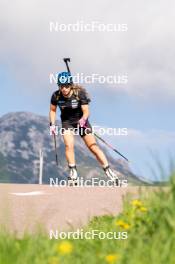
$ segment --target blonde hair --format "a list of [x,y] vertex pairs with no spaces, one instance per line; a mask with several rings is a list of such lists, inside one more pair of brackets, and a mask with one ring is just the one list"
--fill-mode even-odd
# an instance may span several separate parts
[[75,95],[76,99],[79,100],[79,94],[82,90],[85,94],[87,94],[86,90],[84,90],[86,89],[81,86],[76,84],[73,84],[71,87],[72,90],[74,95]]
[[[71,83],[70,88],[73,92],[73,93],[78,101],[80,98],[79,99],[79,94],[82,90],[89,99],[89,94],[87,92],[85,88],[78,84],[72,84]],[[57,99],[58,101],[61,94],[61,91],[60,88],[57,96]]]

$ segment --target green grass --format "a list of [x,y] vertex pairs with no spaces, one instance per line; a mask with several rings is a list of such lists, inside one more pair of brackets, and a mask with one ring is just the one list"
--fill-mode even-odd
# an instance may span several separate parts
[[116,217],[108,215],[100,217],[96,217],[84,228],[84,232],[87,231],[97,230],[105,232],[127,232],[128,239],[112,240],[106,239],[102,240],[98,239],[93,240],[91,239],[75,240],[71,239],[66,241],[53,239],[49,240],[48,234],[40,231],[34,235],[26,235],[20,239],[6,231],[0,231],[0,263],[5,264],[24,264],[36,264],[40,263],[53,264],[61,263],[69,264],[73,263],[78,264],[83,264],[88,263],[92,264],[107,263],[132,264],[175,264],[175,174],[171,176],[169,188],[158,187],[155,191],[149,193],[145,191],[140,193],[139,199],[133,202],[133,198],[129,196],[125,199],[123,212]]

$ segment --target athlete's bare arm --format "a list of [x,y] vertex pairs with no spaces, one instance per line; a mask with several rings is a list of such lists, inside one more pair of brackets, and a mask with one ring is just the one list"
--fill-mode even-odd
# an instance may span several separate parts
[[50,110],[49,115],[50,123],[55,124],[56,116],[56,114],[57,106],[51,104],[50,106]]
[[88,104],[86,105],[81,105],[81,107],[83,114],[83,118],[86,119],[89,117],[90,113],[89,112],[89,108]]

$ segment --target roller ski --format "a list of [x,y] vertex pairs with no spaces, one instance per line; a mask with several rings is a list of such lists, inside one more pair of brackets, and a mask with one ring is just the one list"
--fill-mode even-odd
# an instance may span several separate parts
[[69,170],[68,182],[68,186],[77,186],[78,182],[78,175],[77,171],[76,166],[69,166],[70,172]]

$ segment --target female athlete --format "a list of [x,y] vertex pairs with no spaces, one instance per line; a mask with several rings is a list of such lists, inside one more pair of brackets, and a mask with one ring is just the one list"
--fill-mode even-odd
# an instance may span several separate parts
[[74,148],[74,132],[78,133],[82,138],[84,142],[89,149],[94,155],[101,165],[108,178],[114,182],[117,182],[118,178],[114,172],[110,167],[107,159],[105,155],[98,145],[95,138],[93,134],[92,128],[88,120],[89,116],[89,104],[90,100],[87,93],[85,89],[78,85],[73,84],[71,74],[68,72],[61,72],[58,76],[57,84],[59,89],[53,93],[51,98],[50,111],[49,118],[50,116],[50,130],[51,134],[56,134],[56,128],[55,124],[57,107],[59,107],[61,112],[62,133],[65,146],[65,154],[68,165],[70,171],[68,179],[69,180],[77,181],[77,177],[78,177],[75,159]]

